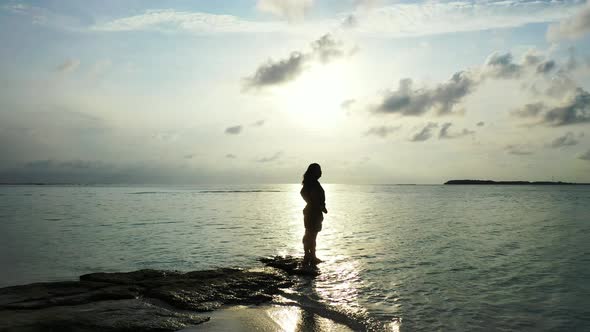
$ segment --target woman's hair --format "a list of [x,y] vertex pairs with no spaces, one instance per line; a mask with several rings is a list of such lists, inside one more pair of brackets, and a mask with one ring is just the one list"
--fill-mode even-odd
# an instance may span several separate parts
[[302,184],[305,185],[306,183],[310,183],[314,181],[316,181],[320,178],[322,174],[320,165],[316,163],[311,163],[308,167],[306,171],[303,176]]

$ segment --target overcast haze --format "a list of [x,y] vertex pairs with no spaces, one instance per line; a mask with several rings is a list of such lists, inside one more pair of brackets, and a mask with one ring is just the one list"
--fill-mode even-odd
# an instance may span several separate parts
[[297,183],[309,162],[322,164],[325,183],[441,183],[449,179],[544,180],[590,182],[590,5],[583,1],[478,1],[448,2],[311,0],[207,1],[1,1],[0,6],[0,182],[197,184],[202,183]]

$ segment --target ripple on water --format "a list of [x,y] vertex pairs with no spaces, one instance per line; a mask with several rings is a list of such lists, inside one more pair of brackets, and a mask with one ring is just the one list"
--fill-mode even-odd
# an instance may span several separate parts
[[[461,330],[551,330],[570,331],[587,329],[590,314],[587,282],[590,278],[590,226],[586,213],[590,200],[590,187],[570,189],[501,187],[460,188],[439,186],[349,186],[325,185],[329,211],[318,239],[319,255],[327,261],[321,265],[323,275],[313,283],[313,299],[346,312],[350,311],[385,324],[398,317],[404,331]],[[39,281],[76,276],[81,265],[92,270],[129,270],[137,268],[162,268],[192,270],[216,266],[251,266],[256,258],[281,252],[301,254],[301,211],[303,203],[298,193],[299,186],[205,186],[190,188],[112,188],[86,187],[82,190],[54,187],[54,194],[39,198],[39,203],[32,205],[29,197],[48,188],[1,188],[0,213],[0,263],[11,267],[9,273],[0,274],[2,285]]]

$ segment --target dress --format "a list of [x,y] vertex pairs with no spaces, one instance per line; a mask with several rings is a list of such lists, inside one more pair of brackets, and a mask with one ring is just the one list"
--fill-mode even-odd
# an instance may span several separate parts
[[322,230],[323,212],[325,208],[325,193],[321,185],[318,181],[307,183],[306,182],[300,192],[301,195],[307,204],[303,210],[304,220],[304,224],[307,231],[318,232]]

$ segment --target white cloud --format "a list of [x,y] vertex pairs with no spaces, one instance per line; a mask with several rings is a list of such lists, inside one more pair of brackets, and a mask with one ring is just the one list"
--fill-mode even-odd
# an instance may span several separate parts
[[[338,29],[346,18],[354,17],[354,26],[347,26],[360,34],[380,35],[388,37],[404,37],[490,29],[516,27],[531,23],[548,22],[555,22],[572,15],[581,7],[580,2],[569,0],[540,1],[508,0],[495,2],[465,1],[447,2],[401,3],[378,7],[373,4],[368,10],[358,8],[353,12],[345,12],[335,16],[311,20],[297,24],[288,24],[282,21],[260,21],[248,20],[232,15],[220,15],[201,12],[179,11],[167,9],[148,10],[142,14],[115,19],[98,23],[89,29],[96,31],[177,31],[201,34],[212,33],[257,33],[264,32],[313,33]],[[260,0],[257,5],[260,10],[271,12],[290,21],[302,19],[313,3],[308,0],[296,1]]]
[[257,4],[257,8],[261,11],[270,13],[279,17],[284,18],[291,22],[302,21],[308,11],[313,5],[313,0],[258,0]]
[[590,32],[590,2],[584,7],[580,8],[573,16],[565,18],[557,24],[550,25],[547,32],[547,38],[551,41],[557,41],[560,39],[574,39],[579,38]]
[[144,30],[153,31],[182,31],[196,33],[226,33],[249,32],[268,32],[284,30],[285,24],[280,22],[259,22],[244,20],[238,17],[230,15],[221,15],[199,12],[176,11],[171,9],[166,9],[162,10],[149,10],[142,14],[117,19],[100,23],[91,27],[91,30],[98,31],[108,31],[112,32],[121,31],[140,31]]
[[475,31],[496,28],[505,28],[516,27],[531,23],[552,22],[562,19],[575,12],[580,6],[579,2],[573,1],[537,1],[508,0],[504,1],[466,1],[444,2],[402,3],[376,8],[364,14],[360,13],[354,17],[358,20],[355,29],[361,33],[379,34],[390,36],[412,36],[438,34],[466,31]]

